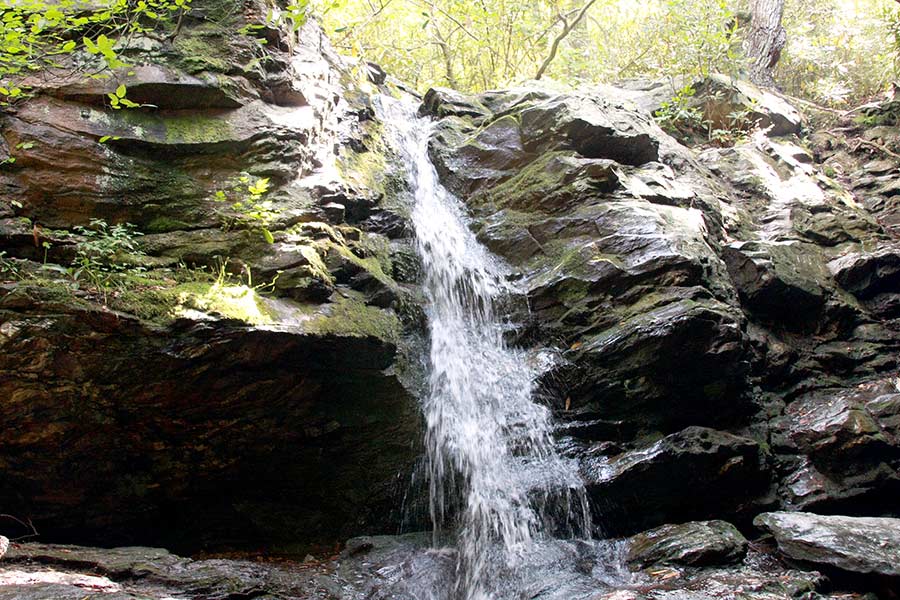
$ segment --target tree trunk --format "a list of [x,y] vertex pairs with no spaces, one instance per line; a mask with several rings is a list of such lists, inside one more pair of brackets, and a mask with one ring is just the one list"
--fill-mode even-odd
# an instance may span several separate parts
[[784,11],[784,0],[751,0],[751,17],[750,30],[747,42],[747,53],[751,62],[750,69],[750,80],[758,85],[766,87],[775,87],[774,70],[781,56],[781,52],[787,41],[786,31],[782,25],[782,18]]

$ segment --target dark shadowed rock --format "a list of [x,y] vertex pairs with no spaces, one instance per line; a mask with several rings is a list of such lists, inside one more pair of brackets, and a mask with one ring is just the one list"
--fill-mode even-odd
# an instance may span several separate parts
[[649,307],[606,330],[584,338],[582,344],[572,354],[577,366],[571,376],[570,395],[577,406],[584,406],[606,417],[635,421],[646,427],[656,426],[668,430],[691,423],[716,424],[734,422],[747,413],[748,407],[740,392],[747,365],[742,364],[743,349],[739,322],[726,305],[711,300],[687,298]]
[[389,369],[396,359],[398,326],[392,312],[361,305],[329,304],[319,307],[274,300],[260,311],[273,316],[269,325],[254,325],[195,312],[164,327],[57,293],[57,297],[38,300],[28,290],[12,288],[0,297],[0,392],[7,399],[5,417],[9,429],[0,446],[4,485],[0,489],[0,501],[11,514],[33,519],[40,532],[57,538],[112,541],[150,540],[192,550],[205,545],[303,544],[385,526],[397,501],[398,478],[411,467],[418,425],[416,404]]
[[765,453],[756,441],[724,432],[701,427],[690,427],[647,446],[610,457],[602,456],[585,458],[582,469],[602,528],[611,533],[631,533],[642,528],[655,526],[680,518],[708,518],[744,513],[767,492],[768,482]]
[[837,282],[845,289],[860,299],[867,300],[881,294],[900,295],[900,247],[896,244],[886,243],[872,252],[858,253],[851,253],[838,258],[830,262],[828,266]]
[[850,572],[900,577],[900,519],[865,517],[827,516],[808,513],[773,512],[761,514],[753,520],[755,525],[768,531],[775,537],[780,551],[792,559],[833,567]]
[[893,379],[881,379],[845,389],[825,389],[805,394],[787,406],[782,417],[773,422],[773,445],[776,450],[795,455],[784,462],[782,486],[786,506],[794,509],[839,511],[859,514],[868,511],[888,512],[894,509],[893,498],[900,489],[900,440],[897,436],[900,408]]
[[[261,3],[195,0],[172,38],[131,36],[116,48],[128,62],[128,99],[145,105],[127,110],[111,110],[105,97],[126,77],[92,78],[75,68],[71,77],[34,77],[35,95],[0,117],[0,153],[17,155],[0,173],[0,189],[18,199],[16,206],[0,202],[0,251],[28,276],[0,268],[0,393],[7,401],[3,418],[16,433],[0,439],[0,500],[5,512],[33,521],[46,539],[125,543],[163,543],[191,552],[203,547],[308,545],[393,527],[395,502],[414,458],[419,422],[415,401],[400,380],[401,303],[414,315],[405,289],[393,279],[391,238],[408,236],[399,188],[368,94],[343,75],[347,66],[334,52],[313,18],[293,33],[257,25],[270,9]],[[68,272],[85,237],[75,229],[96,219],[136,225],[142,254],[127,258],[130,268],[110,289],[97,289]],[[247,201],[251,183],[268,180],[263,197],[275,216],[260,219],[236,212],[235,205]],[[250,288],[267,289],[266,299]]]
[[811,245],[798,243],[784,244],[773,244],[762,242],[735,242],[724,248],[723,257],[744,305],[765,319],[778,321],[793,329],[818,325],[828,296],[826,287],[829,276],[819,251]]
[[628,563],[641,568],[655,564],[675,564],[693,566],[713,565],[733,563],[742,559],[747,550],[747,541],[733,525],[723,521],[700,521],[674,525],[665,525],[636,535],[628,539]]

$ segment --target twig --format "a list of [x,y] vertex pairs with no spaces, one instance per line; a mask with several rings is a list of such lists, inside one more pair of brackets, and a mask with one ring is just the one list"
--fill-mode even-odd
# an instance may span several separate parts
[[866,146],[875,149],[896,159],[900,160],[900,155],[894,152],[883,146],[871,141],[861,139],[857,139],[857,142],[855,146],[851,148],[851,152],[856,152],[860,146]]
[[537,72],[534,79],[539,80],[543,75],[556,56],[560,44],[569,34],[582,19],[587,11],[597,0],[590,0],[580,11],[576,17],[571,22],[567,22],[562,16],[561,19],[564,24],[563,30],[553,40],[549,54],[543,62]]
[[6,518],[12,520],[29,529],[32,533],[10,539],[14,542],[20,540],[39,536],[39,534],[30,518],[26,522],[19,518],[9,514],[0,514],[0,518]]

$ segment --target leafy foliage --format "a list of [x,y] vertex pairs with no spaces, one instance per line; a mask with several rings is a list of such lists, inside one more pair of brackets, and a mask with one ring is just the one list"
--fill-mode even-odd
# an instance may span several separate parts
[[[27,95],[28,77],[38,74],[42,77],[82,72],[91,77],[111,77],[110,72],[129,67],[119,51],[133,35],[161,35],[177,25],[183,15],[190,7],[190,0],[102,0],[96,3],[85,0],[5,0],[0,21],[0,94],[7,103]],[[124,87],[120,86],[110,100],[115,109],[134,105],[125,99]]]
[[268,243],[274,243],[274,238],[270,229],[279,214],[272,201],[264,198],[269,190],[269,178],[253,178],[247,174],[242,174],[230,181],[227,188],[215,192],[213,199],[217,202],[228,205],[218,210],[225,230],[236,228],[259,232]]
[[698,129],[703,125],[704,119],[702,110],[693,104],[692,100],[696,93],[693,86],[689,85],[680,89],[671,100],[662,103],[661,107],[653,114],[660,126],[672,132],[681,132]]
[[[380,64],[389,72],[422,91],[436,85],[449,85],[467,92],[501,87],[534,77],[565,21],[587,4],[589,0],[538,0],[534,2],[465,0],[322,0],[312,5],[340,50]],[[675,91],[713,72],[742,77],[747,67],[742,48],[749,21],[747,0],[597,0],[560,45],[546,76],[569,85],[641,77],[670,79]],[[900,7],[892,0],[788,0],[784,23],[789,38],[775,79],[788,93],[812,100],[837,105],[859,102],[885,89],[887,83],[897,75],[900,52]]]
[[900,10],[894,0],[794,0],[786,3],[785,23],[788,40],[776,73],[777,82],[789,94],[834,106],[855,106],[885,90],[888,84],[898,76],[898,58],[900,51]]
[[111,275],[128,270],[140,270],[140,267],[132,266],[133,258],[143,255],[136,238],[141,235],[131,223],[110,225],[103,219],[92,219],[88,227],[78,226],[73,229],[83,238],[77,244],[76,259],[71,275],[76,282],[85,278],[95,287],[99,289],[109,288],[116,279]]
[[[552,49],[554,38],[589,4],[588,0],[542,0],[527,3],[509,0],[488,3],[477,0],[392,0],[373,5],[356,0],[316,6],[339,49],[379,62],[401,79],[423,89],[435,85],[449,85],[465,90],[483,90],[534,77]],[[612,80],[629,75],[706,73],[711,70],[730,71],[738,59],[735,21],[727,0],[654,0],[638,3],[628,0],[600,0],[592,4],[584,17],[561,42],[557,56],[546,73],[550,78],[574,85],[583,81]]]

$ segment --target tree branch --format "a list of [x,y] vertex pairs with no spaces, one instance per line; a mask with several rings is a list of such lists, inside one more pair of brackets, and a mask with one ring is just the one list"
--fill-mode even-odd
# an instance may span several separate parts
[[551,45],[550,52],[543,62],[535,75],[534,79],[539,81],[556,56],[560,44],[571,32],[583,18],[590,7],[595,4],[596,0],[589,0],[571,22],[566,21],[564,17],[560,17],[564,25],[563,29],[554,39]]

